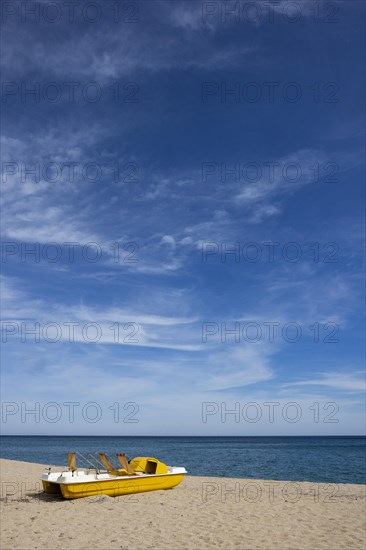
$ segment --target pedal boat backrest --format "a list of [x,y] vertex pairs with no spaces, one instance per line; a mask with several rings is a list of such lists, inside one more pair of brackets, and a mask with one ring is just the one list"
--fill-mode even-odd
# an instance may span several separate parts
[[74,452],[68,452],[68,467],[71,472],[73,472],[77,470],[76,461],[76,453]]
[[105,467],[110,475],[119,476],[124,476],[129,474],[125,468],[117,469],[110,463],[105,453],[98,453],[99,458],[104,467]]
[[130,464],[127,460],[125,454],[121,454],[117,453],[116,455],[123,469],[126,470],[128,475],[136,475],[136,471],[135,470]]

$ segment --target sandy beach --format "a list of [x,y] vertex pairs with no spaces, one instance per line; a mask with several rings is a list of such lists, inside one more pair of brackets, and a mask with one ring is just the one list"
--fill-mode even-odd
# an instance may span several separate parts
[[65,500],[42,493],[40,478],[44,465],[1,459],[1,550],[55,549],[84,550],[96,548],[101,550],[114,549],[136,550],[155,549],[258,549],[266,550],[279,549],[365,549],[366,486],[347,484],[320,484],[305,482],[268,481],[187,476],[181,485],[171,491],[158,491],[114,498],[103,496],[72,500]]

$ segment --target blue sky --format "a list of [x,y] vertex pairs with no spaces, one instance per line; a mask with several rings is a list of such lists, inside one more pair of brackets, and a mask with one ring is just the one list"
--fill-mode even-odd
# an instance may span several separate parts
[[[98,13],[76,11],[72,22],[63,2],[59,2],[58,21],[49,2],[38,2],[38,21],[15,2],[16,10],[3,13],[2,94],[2,313],[3,321],[2,370],[3,434],[254,435],[358,434],[364,432],[364,297],[363,290],[364,186],[364,3],[355,1],[325,3],[291,2],[278,1],[274,6],[260,1],[252,3],[259,12],[248,11],[247,2],[237,2],[235,15],[226,14],[234,2],[164,1],[122,3],[117,23],[112,1],[96,2]],[[269,403],[275,404],[274,421],[269,421]],[[122,412],[117,422],[114,416],[115,402]],[[69,413],[72,401],[76,415],[71,423]],[[38,326],[39,338],[29,332]]]

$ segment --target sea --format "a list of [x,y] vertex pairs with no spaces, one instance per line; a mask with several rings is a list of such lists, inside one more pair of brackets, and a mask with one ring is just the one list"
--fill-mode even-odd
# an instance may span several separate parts
[[366,438],[362,436],[268,437],[179,437],[81,436],[1,436],[0,441],[0,456],[4,458],[50,465],[66,465],[66,452],[75,451],[80,453],[97,452],[104,452],[111,457],[118,452],[124,452],[129,459],[138,456],[146,456],[155,457],[172,466],[184,466],[191,476],[205,476],[316,482],[366,484]]

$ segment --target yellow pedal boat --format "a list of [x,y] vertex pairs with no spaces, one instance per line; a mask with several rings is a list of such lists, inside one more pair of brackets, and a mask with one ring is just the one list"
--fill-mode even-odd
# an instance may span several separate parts
[[124,454],[116,454],[120,464],[118,468],[112,465],[104,453],[100,453],[92,458],[80,455],[87,463],[87,467],[82,469],[76,468],[76,453],[68,453],[68,469],[60,472],[51,472],[51,467],[41,478],[45,493],[62,495],[66,499],[80,498],[89,496],[106,495],[113,497],[150,491],[171,489],[181,483],[187,470],[182,467],[172,467],[167,465],[155,458],[147,457],[137,457],[128,462]]

